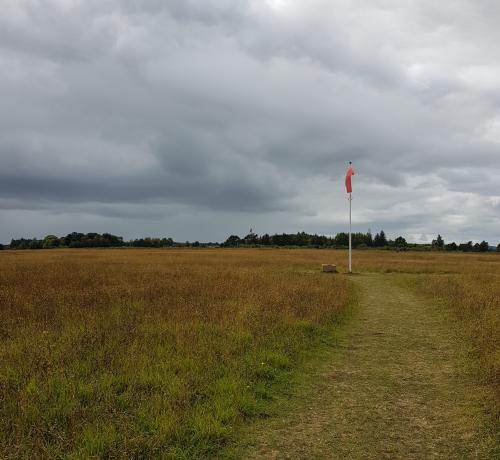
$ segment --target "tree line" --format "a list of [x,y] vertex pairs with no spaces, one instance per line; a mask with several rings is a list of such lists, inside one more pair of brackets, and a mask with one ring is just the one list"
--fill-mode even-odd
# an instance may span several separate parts
[[[341,232],[332,237],[302,232],[294,234],[288,234],[284,233],[271,235],[267,234],[260,236],[251,232],[241,239],[238,235],[232,235],[221,245],[227,247],[252,246],[288,246],[328,248],[347,248],[349,244],[349,235],[345,232]],[[446,244],[440,234],[431,244],[426,244],[408,243],[402,235],[394,239],[388,239],[384,231],[382,230],[374,235],[370,232],[364,233],[352,233],[351,237],[352,241],[352,247],[360,249],[365,248],[380,248],[402,250],[414,249],[415,250],[437,250],[471,252],[487,252],[490,248],[488,242],[484,241],[474,244],[470,241],[466,243],[458,244],[454,242]],[[496,249],[500,252],[500,243]]]
[[[241,239],[238,235],[232,235],[221,245],[227,247],[250,246],[287,246],[310,247],[331,247],[336,248],[347,247],[349,244],[349,237],[348,233],[342,232],[335,235],[337,236],[326,236],[301,232],[294,234],[283,233],[270,235],[266,233],[260,236],[255,233],[251,232]],[[396,241],[388,241],[383,230],[382,231],[373,237],[371,233],[352,233],[351,237],[353,247],[384,247],[390,245],[406,245],[406,240],[400,236]]]
[[[349,244],[349,235],[345,232],[337,233],[334,237],[303,232],[259,235],[251,231],[243,239],[237,235],[231,235],[222,243],[176,242],[170,237],[155,238],[149,237],[124,241],[123,237],[107,233],[83,233],[73,232],[65,236],[48,235],[41,239],[12,239],[9,248],[14,249],[51,249],[60,247],[75,248],[124,247],[158,248],[167,247],[258,247],[262,246],[283,247],[340,248],[347,248]],[[369,231],[365,233],[358,232],[351,235],[353,248],[380,248],[400,250],[433,250],[471,252],[485,252],[491,249],[487,241],[473,244],[471,240],[466,243],[458,243],[453,242],[446,244],[440,234],[429,244],[408,243],[404,237],[400,236],[394,239],[388,239],[386,233],[382,230],[374,235]],[[496,248],[500,253],[500,243]],[[5,249],[1,244],[0,249]]]
[[111,247],[170,247],[174,245],[173,238],[141,238],[128,241],[124,241],[122,237],[107,233],[100,234],[98,233],[82,233],[74,232],[62,237],[58,237],[54,235],[48,235],[41,239],[27,239],[23,238],[19,239],[12,239],[9,247],[12,249],[49,249],[61,247],[74,248],[88,248]]

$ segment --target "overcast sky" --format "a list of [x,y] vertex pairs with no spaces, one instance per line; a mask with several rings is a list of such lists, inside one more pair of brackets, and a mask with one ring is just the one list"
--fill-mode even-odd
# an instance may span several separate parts
[[220,241],[234,233],[244,236],[251,227],[258,233],[307,231],[330,235],[347,229],[348,203],[343,182],[347,161],[354,162],[353,224],[356,231],[384,229],[389,236],[405,235],[409,241],[428,241],[440,233],[448,240],[483,240],[500,243],[500,2],[493,0],[0,0],[0,243],[15,237],[35,237],[79,231],[111,232],[129,238],[144,236],[171,236],[178,240]]

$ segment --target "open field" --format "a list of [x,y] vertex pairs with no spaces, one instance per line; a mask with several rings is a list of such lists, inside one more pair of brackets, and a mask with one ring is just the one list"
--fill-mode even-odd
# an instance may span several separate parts
[[[283,391],[293,375],[300,374],[305,351],[321,346],[335,328],[356,292],[365,290],[367,296],[378,284],[376,276],[369,283],[319,272],[320,263],[331,262],[341,264],[347,259],[345,251],[266,249],[216,250],[98,250],[4,251],[0,256],[0,458],[117,457],[201,458],[213,455],[240,434],[243,426],[268,414],[274,396]],[[487,384],[500,399],[500,258],[498,254],[460,254],[372,251],[355,251],[353,260],[355,271],[384,273],[388,293],[392,288],[400,300],[391,299],[394,312],[412,291],[405,312],[428,311],[412,295],[430,299],[433,310],[445,309],[463,334]],[[386,311],[378,306],[371,313],[370,321],[379,324]],[[407,273],[399,287],[391,287],[397,273]],[[436,324],[431,318],[416,319],[415,324]],[[490,405],[493,419],[499,411]],[[360,351],[357,359],[365,361]]]
[[106,457],[203,457],[219,449],[231,436],[233,427],[245,420],[265,414],[274,386],[286,381],[286,376],[296,365],[301,350],[312,345],[342,312],[348,299],[347,278],[322,276],[317,270],[320,253],[282,251],[93,250],[58,250],[38,252],[5,252],[0,254],[0,301],[2,321],[0,325],[0,458]]

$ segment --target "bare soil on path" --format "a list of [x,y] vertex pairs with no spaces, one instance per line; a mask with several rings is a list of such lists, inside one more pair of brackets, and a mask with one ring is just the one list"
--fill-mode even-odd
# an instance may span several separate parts
[[390,459],[455,459],[492,458],[492,442],[482,429],[484,418],[481,408],[483,389],[479,386],[466,363],[465,347],[447,320],[445,312],[414,294],[400,282],[406,275],[392,274],[362,274],[351,278],[360,291],[359,307],[346,332],[327,363],[311,370],[308,384],[294,396],[292,406],[283,417],[273,417],[258,423],[251,433],[243,458],[296,459]]

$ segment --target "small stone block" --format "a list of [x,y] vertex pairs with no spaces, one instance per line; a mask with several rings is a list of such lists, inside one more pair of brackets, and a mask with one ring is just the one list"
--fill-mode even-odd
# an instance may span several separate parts
[[330,264],[322,264],[322,272],[330,273],[334,273],[337,272],[336,267],[336,265]]

